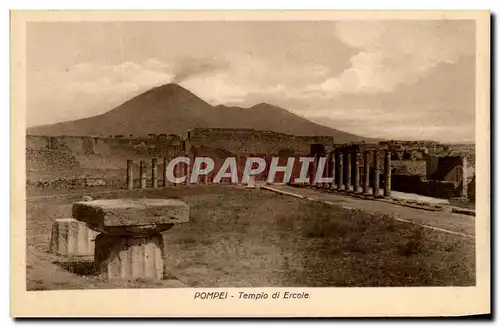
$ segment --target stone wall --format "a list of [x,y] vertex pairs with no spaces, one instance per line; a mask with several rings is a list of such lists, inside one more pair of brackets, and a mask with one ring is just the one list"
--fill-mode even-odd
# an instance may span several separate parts
[[[107,138],[68,136],[49,137],[28,135],[26,139],[27,155],[27,177],[34,183],[57,179],[64,184],[67,179],[102,178],[117,179],[124,178],[126,159],[149,160],[153,157],[173,157],[187,153],[198,156],[209,156],[215,160],[217,170],[228,156],[238,156],[239,171],[241,171],[248,156],[259,156],[265,158],[269,166],[272,156],[280,156],[280,165],[285,165],[288,157],[295,156],[297,160],[292,176],[297,177],[299,173],[298,156],[309,155],[311,144],[322,144],[327,152],[334,149],[334,139],[330,137],[296,136],[266,131],[259,131],[252,129],[208,129],[198,128],[190,131],[187,142],[177,135],[151,135],[147,138],[137,138],[120,136]],[[392,167],[392,188],[399,191],[446,198],[457,196],[460,190],[461,179],[457,177],[461,162],[457,157],[437,157],[422,151],[422,144],[395,144],[395,151],[402,150],[403,155],[393,156]],[[401,160],[405,155],[413,147],[416,155],[407,156],[407,160]],[[373,180],[373,159],[370,154],[369,163],[371,172],[370,176]],[[469,197],[473,197],[474,187],[473,182],[469,190]],[[474,173],[467,173],[469,184]],[[428,161],[415,159],[425,155]],[[282,178],[282,173],[277,173],[277,182]],[[265,179],[266,171],[257,178]],[[360,167],[365,166],[360,156]],[[382,160],[379,167],[383,167]]]
[[172,148],[181,149],[177,154],[184,153],[184,141],[177,136],[146,138],[126,138],[122,137],[112,138],[101,138],[70,136],[57,136],[55,137],[26,135],[26,176],[28,185],[45,185],[50,181],[54,181],[55,185],[73,185],[70,183],[82,184],[77,181],[86,178],[88,187],[89,182],[92,178],[113,179],[125,177],[126,159],[143,159],[148,160],[154,156],[162,156],[168,153],[172,153]]
[[42,136],[28,135],[26,138],[26,149],[33,150],[46,150],[50,149],[50,137]]
[[108,152],[108,147],[109,139],[77,136],[44,136],[26,135],[26,150],[44,151],[48,150],[69,152],[77,154],[91,154],[96,152],[96,148],[104,153]]
[[290,149],[294,152],[308,153],[310,144],[317,143],[321,143],[325,145],[327,149],[333,149],[334,140],[333,137],[325,136],[296,136],[268,131],[260,131],[253,129],[229,129],[223,128],[219,129],[211,128],[198,128],[191,130],[188,136],[191,146],[204,146],[212,148],[217,148],[236,153],[277,153],[281,150]]
[[426,160],[393,160],[392,162],[393,174],[408,175],[416,175],[426,177]]
[[121,137],[115,138],[104,138],[76,136],[42,136],[26,135],[26,150],[45,151],[49,150],[56,151],[61,151],[76,154],[92,154],[103,155],[122,154],[134,152],[137,153],[146,153],[152,155],[163,155],[167,153],[167,149],[173,147],[184,147],[184,140],[180,137],[175,135],[166,137],[162,134],[154,138],[125,138]]

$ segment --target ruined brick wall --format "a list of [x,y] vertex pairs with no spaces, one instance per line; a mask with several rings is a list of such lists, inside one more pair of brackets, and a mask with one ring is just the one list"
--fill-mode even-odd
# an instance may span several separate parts
[[395,160],[391,162],[393,168],[394,174],[409,175],[426,176],[427,164],[425,160]]
[[234,153],[262,153],[275,154],[285,150],[290,150],[294,153],[308,153],[310,144],[319,143],[324,144],[327,150],[333,148],[334,137],[296,136],[266,131],[259,131],[252,129],[198,129],[190,131],[190,142],[186,142],[178,135],[151,135],[147,138],[115,137],[106,138],[71,136],[58,136],[52,137],[27,135],[27,149],[34,150],[54,150],[80,154],[112,155],[132,152],[160,156],[166,156],[172,148],[184,148],[185,152],[190,152],[190,146],[197,147],[202,146],[215,149],[222,149]]
[[111,153],[111,148],[110,146],[111,140],[106,138],[93,138],[93,151],[95,154],[106,155],[110,155]]
[[296,152],[308,153],[310,144],[317,143],[322,143],[328,148],[332,148],[334,142],[333,137],[323,136],[316,137],[314,136],[296,136],[268,131],[260,131],[252,129],[223,129],[197,128],[189,132],[189,137],[190,143],[194,146],[204,146],[212,148],[217,148],[236,153],[277,153],[281,150],[290,149]]
[[26,169],[27,183],[35,185],[39,182],[56,181],[63,184],[70,180],[85,178],[125,178],[126,159],[143,159],[148,160],[152,157],[172,153],[171,148],[181,149],[183,151],[177,151],[175,155],[184,154],[184,142],[179,136],[162,136],[154,139],[136,138],[99,138],[72,136],[57,136],[55,137],[26,135]]
[[26,141],[26,147],[27,149],[36,150],[48,150],[50,147],[50,137],[42,136],[27,136]]
[[26,135],[26,150],[33,150],[37,151],[44,150],[63,151],[78,154],[90,154],[94,153],[95,149],[95,145],[97,138],[88,137],[72,136],[57,136],[53,137],[49,136],[42,136]]
[[181,137],[169,135],[167,138],[161,135],[157,138],[106,138],[73,136],[54,136],[56,137],[26,135],[26,149],[31,150],[47,150],[60,151],[77,154],[94,154],[99,155],[130,154],[131,152],[146,153],[152,155],[162,155],[167,152],[167,148],[184,146],[184,141]]
[[50,149],[53,150],[66,151],[74,153],[82,153],[83,151],[83,138],[68,136],[61,136],[59,137],[52,137],[50,140]]

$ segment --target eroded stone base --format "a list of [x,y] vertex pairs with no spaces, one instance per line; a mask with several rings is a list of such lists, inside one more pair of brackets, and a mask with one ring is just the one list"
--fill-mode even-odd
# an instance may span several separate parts
[[99,275],[104,276],[108,279],[135,280],[136,279],[152,279],[159,280],[163,279],[163,239],[160,233],[151,235],[136,237],[121,235],[100,234],[96,239],[95,244],[95,260],[96,270]]
[[49,246],[49,252],[55,254],[62,256],[90,256],[94,255],[94,240],[99,233],[87,227],[86,224],[72,218],[64,218],[62,219],[58,219],[53,223],[50,243]]

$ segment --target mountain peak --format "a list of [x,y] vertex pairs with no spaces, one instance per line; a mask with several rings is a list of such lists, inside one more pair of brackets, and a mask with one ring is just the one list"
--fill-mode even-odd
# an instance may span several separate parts
[[276,106],[263,102],[257,104],[253,106],[251,107],[253,108],[257,108],[272,107],[276,107]]
[[190,91],[175,83],[168,83],[153,88],[149,91],[160,92],[184,92],[192,94]]
[[167,83],[153,88],[125,102],[109,112],[96,116],[68,122],[35,127],[28,129],[28,134],[41,135],[107,136],[112,135],[126,135],[145,136],[151,133],[159,133],[185,135],[188,130],[198,127],[211,128],[238,128],[264,130],[293,135],[324,136],[334,136],[337,142],[343,143],[347,141],[363,139],[361,137],[316,124],[278,106],[267,103],[260,103],[248,108],[221,105],[214,107],[204,101],[195,94],[176,83]]
[[154,87],[138,96],[137,98],[145,98],[150,100],[154,102],[167,100],[168,101],[193,102],[202,103],[208,105],[194,93],[175,83],[169,83]]

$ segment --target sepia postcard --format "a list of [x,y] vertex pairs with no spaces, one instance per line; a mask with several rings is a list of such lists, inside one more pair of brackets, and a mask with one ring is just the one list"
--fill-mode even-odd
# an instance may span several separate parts
[[490,314],[490,13],[486,11],[11,11],[11,317],[410,317]]

